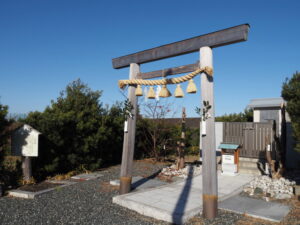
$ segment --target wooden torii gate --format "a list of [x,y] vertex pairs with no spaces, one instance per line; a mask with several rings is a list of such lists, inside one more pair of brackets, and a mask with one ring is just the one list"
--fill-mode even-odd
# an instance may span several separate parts
[[[165,45],[112,59],[113,68],[118,69],[130,66],[129,79],[147,79],[184,73],[191,72],[199,68],[213,67],[212,48],[214,48],[239,42],[246,41],[248,36],[248,32],[250,27],[247,23],[218,31]],[[202,134],[202,146],[203,196],[203,217],[208,218],[213,218],[217,216],[217,204],[218,198],[217,177],[215,139],[214,93],[213,77],[203,72],[201,75],[201,95],[202,99],[201,104],[204,108],[203,102],[209,102],[210,107],[206,121],[206,135]],[[128,98],[132,105],[131,116],[127,118],[127,130],[124,134],[124,138],[120,179],[120,194],[124,194],[130,192],[131,188],[133,159],[135,138],[137,105],[136,97],[135,93],[136,85],[130,85],[128,89]],[[140,64],[199,51],[200,51],[200,63],[190,64],[172,68],[143,73],[140,70]]]

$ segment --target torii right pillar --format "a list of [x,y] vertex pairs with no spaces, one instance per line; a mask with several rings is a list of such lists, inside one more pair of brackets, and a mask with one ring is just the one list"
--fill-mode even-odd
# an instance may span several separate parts
[[[204,107],[203,102],[208,102],[211,107],[208,111],[205,118],[202,117],[202,124],[205,119],[206,127],[206,132],[201,134],[202,136],[202,159],[203,189],[202,187],[203,195],[202,197],[203,201],[203,217],[210,219],[217,217],[218,205],[218,198],[217,175],[216,155],[215,132],[215,127],[214,104],[214,96],[213,77],[205,73],[201,73],[201,85],[202,109],[206,108]],[[200,68],[203,68],[207,66],[213,68],[213,64],[212,49],[209,47],[200,47]]]

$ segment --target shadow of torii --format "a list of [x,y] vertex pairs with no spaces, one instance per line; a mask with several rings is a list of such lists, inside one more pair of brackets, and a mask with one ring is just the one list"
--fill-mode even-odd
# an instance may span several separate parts
[[192,182],[193,177],[194,169],[193,165],[190,165],[188,171],[188,177],[186,178],[184,186],[178,199],[176,205],[172,214],[172,217],[173,223],[177,224],[181,224],[183,223],[183,219],[184,213],[187,203],[189,195],[191,190]]

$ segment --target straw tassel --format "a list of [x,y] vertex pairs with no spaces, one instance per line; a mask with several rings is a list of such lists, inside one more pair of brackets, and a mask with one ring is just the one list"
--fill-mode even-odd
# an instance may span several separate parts
[[176,98],[180,98],[184,97],[184,93],[180,85],[181,84],[178,84],[175,90],[175,96]]
[[196,93],[197,91],[196,85],[195,84],[192,78],[191,81],[190,79],[187,87],[187,93]]
[[137,85],[137,87],[135,91],[135,95],[138,96],[143,96],[143,91],[141,87],[141,85]]
[[161,92],[160,90],[159,97],[170,97],[171,95],[170,91],[167,89],[166,85],[162,85]]
[[152,99],[156,98],[155,97],[155,92],[153,87],[151,86],[149,89],[147,96],[147,98]]

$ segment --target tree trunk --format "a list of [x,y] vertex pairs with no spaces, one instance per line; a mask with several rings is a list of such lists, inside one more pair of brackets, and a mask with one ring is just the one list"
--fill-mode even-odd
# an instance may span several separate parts
[[182,114],[181,131],[181,139],[179,145],[178,163],[178,169],[181,169],[185,167],[185,160],[184,156],[185,146],[185,124],[186,116],[185,107],[183,107],[182,110]]

